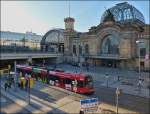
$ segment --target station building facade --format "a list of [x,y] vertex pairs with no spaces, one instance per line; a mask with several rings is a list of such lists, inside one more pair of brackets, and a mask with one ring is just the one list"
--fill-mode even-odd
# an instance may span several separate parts
[[75,19],[70,17],[68,17],[64,19],[65,25],[65,30],[63,30],[63,42],[61,42],[63,46],[64,61],[69,63],[73,62],[78,63],[88,63],[94,65],[123,68],[134,69],[138,68],[138,67],[140,63],[141,69],[149,69],[150,62],[149,59],[150,52],[149,48],[149,44],[150,38],[149,33],[150,25],[145,24],[145,22],[143,14],[133,6],[129,4],[126,2],[123,3],[117,4],[113,7],[106,10],[102,16],[99,25],[91,27],[88,32],[78,32],[74,29],[74,25]]

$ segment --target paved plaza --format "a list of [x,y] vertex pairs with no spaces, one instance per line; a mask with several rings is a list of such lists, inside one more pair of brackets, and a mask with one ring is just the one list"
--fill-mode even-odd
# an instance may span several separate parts
[[40,2],[38,1],[27,1],[21,2],[15,1],[11,2],[10,0],[6,1],[2,0],[2,26],[0,40],[1,53],[0,60],[0,114],[8,114],[12,113],[17,114],[27,114],[31,113],[36,114],[150,114],[150,48],[149,43],[150,39],[149,4],[149,0],[137,1],[132,0],[124,1],[96,1],[98,0],[90,1],[74,1],[69,0],[63,1],[49,1],[45,0]]
[[[1,77],[1,91],[2,95],[9,99],[10,99],[17,105],[18,105],[23,108],[22,112],[43,113],[79,113],[80,109],[80,99],[96,98],[96,96],[99,100],[99,107],[97,113],[101,112],[105,109],[110,110],[115,112],[116,111],[115,102],[115,88],[118,87],[122,89],[122,93],[120,97],[119,110],[120,113],[148,113],[149,109],[148,95],[149,89],[147,89],[145,85],[140,92],[138,91],[135,83],[138,73],[134,71],[130,71],[126,72],[125,70],[114,69],[110,68],[94,67],[90,67],[89,71],[87,72],[85,67],[80,68],[65,64],[60,64],[62,65],[57,65],[57,68],[60,68],[68,71],[65,72],[77,72],[81,71],[85,73],[91,74],[93,76],[94,82],[95,93],[92,95],[82,95],[73,93],[63,89],[52,86],[36,81],[35,82],[34,86],[31,90],[30,101],[30,106],[28,103],[28,92],[24,90],[17,88],[17,92],[13,86],[8,91],[4,91],[4,87],[5,77]],[[128,85],[120,83],[125,80],[129,79],[130,76],[134,76],[134,78],[132,77],[130,81],[130,84],[133,80],[133,85]],[[109,73],[109,79],[108,88],[106,83],[105,74],[106,72]],[[148,78],[148,73],[141,73],[145,80],[146,79]],[[117,81],[117,76],[115,75],[119,75],[122,76],[120,81]],[[2,107],[3,113],[7,109]]]

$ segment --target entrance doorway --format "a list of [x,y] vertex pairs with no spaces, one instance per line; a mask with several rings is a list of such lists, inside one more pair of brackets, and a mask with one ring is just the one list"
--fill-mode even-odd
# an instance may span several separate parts
[[102,60],[101,61],[101,66],[108,67],[118,68],[119,66],[120,61],[118,60],[108,60],[104,59]]

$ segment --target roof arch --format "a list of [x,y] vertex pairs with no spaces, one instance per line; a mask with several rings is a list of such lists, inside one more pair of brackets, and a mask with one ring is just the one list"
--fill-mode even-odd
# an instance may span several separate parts
[[41,44],[45,44],[54,43],[64,43],[64,29],[62,29],[56,28],[58,29],[53,29],[48,31],[43,37],[41,41]]
[[144,24],[145,22],[145,20],[143,14],[137,9],[133,6],[127,3],[128,2],[125,2],[117,4],[116,5],[111,8],[110,8],[104,12],[101,18],[101,23],[103,23],[106,18],[106,16],[107,18],[109,14],[108,10],[112,13],[116,22],[120,22],[122,23],[129,22],[138,21]]

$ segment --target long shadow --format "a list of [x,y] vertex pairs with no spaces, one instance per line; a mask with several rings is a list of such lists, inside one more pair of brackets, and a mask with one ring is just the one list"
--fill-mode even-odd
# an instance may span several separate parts
[[[36,89],[31,89],[31,95],[38,97],[40,99],[42,99],[51,103],[56,101],[59,100],[57,96],[57,98],[52,98],[54,97],[49,94],[41,91],[40,90],[40,89],[44,89],[46,87],[49,87],[49,85],[44,86],[46,85],[44,83],[43,86],[41,82],[40,86],[41,85],[39,89],[38,88]],[[36,104],[36,105],[31,103],[30,105],[34,108],[36,109],[40,109],[42,107],[40,105]],[[48,106],[48,107],[52,107],[50,108],[57,110],[57,113],[58,112],[64,113],[64,112],[60,110],[61,111],[58,111],[59,109],[56,109],[56,108],[43,103],[42,101],[41,103]],[[25,90],[20,90],[18,87],[18,91],[17,91],[19,95],[19,90],[21,92],[22,91],[22,93],[26,93],[26,91]],[[61,95],[61,98],[59,94],[59,97],[60,99],[66,96],[68,94],[63,94],[65,95]],[[20,113],[22,113],[25,108],[26,110],[26,107],[23,107],[21,111],[17,112],[18,113],[22,112]],[[17,96],[19,99],[26,100],[22,98],[23,97]],[[12,104],[7,104],[7,106],[5,104],[5,107],[9,107],[8,106]],[[37,97],[36,99],[32,98],[34,100],[40,102],[40,101],[37,100]],[[14,97],[16,95],[12,93],[11,93]],[[5,81],[5,79],[2,80]],[[54,111],[55,110],[52,111],[53,113]],[[49,111],[51,112],[51,110]]]
[[[2,112],[3,107],[4,108],[6,109],[9,110],[9,106],[16,104],[12,101],[12,100],[7,97],[5,97],[2,95],[1,94],[1,99],[2,97],[6,99],[6,100],[7,101],[2,103],[1,101],[1,105],[0,109],[1,107],[0,114],[5,114],[8,113],[3,110]],[[19,106],[19,105],[17,106],[21,108],[21,110],[18,110],[22,112],[21,114],[24,113],[25,114],[29,114],[30,112],[24,107]],[[15,113],[18,111],[14,112]]]
[[[58,100],[63,98],[67,96],[68,94],[64,92],[60,91],[50,87],[50,85],[41,83],[41,82],[36,81],[35,83],[37,83],[33,86],[39,85],[37,86],[41,86],[37,88],[32,88],[31,90],[31,94],[42,99],[47,101],[52,102],[58,101]],[[53,93],[56,93],[56,96],[53,95]],[[44,88],[47,88],[47,90],[44,90]],[[43,88],[44,91],[42,91]],[[62,95],[59,95],[60,94]]]
[[49,111],[48,110],[47,114],[68,114],[68,113],[61,110],[57,108],[54,109]]
[[[48,107],[50,107],[50,111],[49,109],[48,113],[55,113],[58,114],[56,113],[64,114],[66,113],[61,110],[59,110],[59,109],[47,104],[36,99],[32,99],[36,101],[37,101],[37,102],[47,106]],[[19,106],[21,107],[21,110],[16,111],[15,114],[28,114],[33,112],[29,112],[26,108],[28,108],[26,107],[30,105],[27,105],[24,107]],[[13,103],[12,99],[7,98],[7,102],[5,104],[1,104],[2,108],[1,106],[2,109],[4,107],[8,109],[8,110],[10,109],[6,107],[8,107],[14,104],[14,101]],[[32,111],[35,111],[37,109],[41,109],[41,106],[37,104],[33,104],[31,101],[30,107],[31,106],[34,108],[36,109]],[[3,112],[1,111],[0,113],[4,113],[4,114],[7,112]],[[44,112],[43,110],[43,114],[47,113],[48,112]],[[7,94],[9,94],[8,92]],[[50,102],[49,100],[48,102]]]

